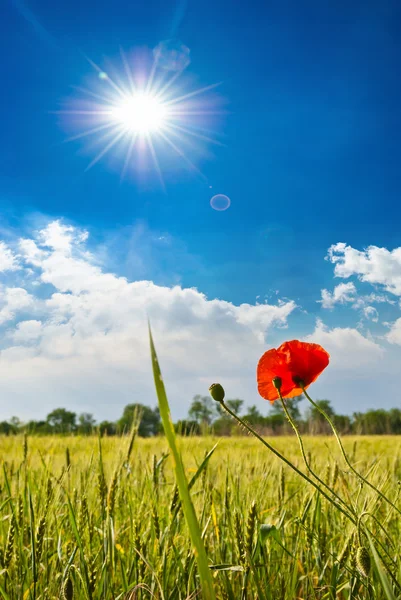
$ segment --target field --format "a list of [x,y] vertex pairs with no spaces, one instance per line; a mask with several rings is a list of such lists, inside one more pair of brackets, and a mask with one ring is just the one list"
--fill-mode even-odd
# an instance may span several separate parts
[[[41,438],[4,437],[0,439],[0,451],[5,463],[1,478],[0,507],[1,564],[0,595],[6,599],[85,599],[152,598],[170,600],[201,597],[198,576],[188,533],[175,486],[172,462],[165,439],[136,439],[130,448],[130,438],[103,438],[101,442],[95,437]],[[207,437],[179,439],[188,480],[194,479],[191,489],[213,575],[217,599],[237,599],[388,598],[373,563],[368,577],[356,569],[355,556],[358,544],[355,526],[288,467],[284,466],[255,440],[247,437],[216,439]],[[394,598],[399,597],[396,580],[401,581],[401,564],[399,546],[401,531],[399,515],[345,468],[333,438],[317,437],[305,439],[314,470],[359,512],[367,511],[374,516],[365,516],[384,564],[388,566],[387,577],[394,589]],[[397,437],[345,438],[344,443],[355,465],[397,503],[401,476],[400,441]],[[269,440],[301,468],[301,458],[294,437]],[[204,460],[217,442],[214,452]]]

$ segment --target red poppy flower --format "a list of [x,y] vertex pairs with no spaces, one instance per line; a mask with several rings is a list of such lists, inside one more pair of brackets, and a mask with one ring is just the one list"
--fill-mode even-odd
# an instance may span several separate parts
[[272,403],[279,398],[278,392],[272,381],[276,377],[281,378],[281,386],[280,390],[282,397],[291,398],[303,393],[298,381],[302,380],[305,389],[316,380],[329,363],[329,355],[320,345],[293,340],[282,344],[278,349],[271,349],[264,354],[259,361],[257,369],[257,381],[259,394]]

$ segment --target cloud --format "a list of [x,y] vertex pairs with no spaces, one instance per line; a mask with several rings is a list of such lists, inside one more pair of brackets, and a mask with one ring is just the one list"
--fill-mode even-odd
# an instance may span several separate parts
[[[379,311],[371,304],[378,303],[384,303],[394,305],[396,304],[395,300],[391,300],[386,294],[377,294],[373,293],[362,295],[358,294],[357,288],[353,282],[337,284],[332,293],[326,289],[321,290],[321,300],[319,301],[324,309],[333,309],[337,305],[343,305],[348,304],[354,309],[360,311],[362,317],[367,320],[375,323],[379,323]],[[361,320],[360,325],[364,322]]]
[[392,251],[375,246],[369,246],[366,250],[360,251],[349,246],[342,242],[333,245],[329,248],[327,259],[335,265],[334,271],[335,277],[347,278],[355,274],[361,281],[383,286],[385,290],[397,296],[401,296],[401,247],[396,248]]
[[331,293],[326,289],[322,289],[321,294],[322,300],[320,301],[323,308],[328,309],[332,309],[337,304],[343,304],[355,301],[356,290],[355,285],[351,282],[347,283],[341,283],[335,287],[333,292]]
[[0,241],[0,272],[13,271],[19,269],[18,261],[16,257],[10,248],[2,241]]
[[[267,413],[268,405],[257,395],[255,369],[260,355],[280,339],[299,337],[293,327],[287,330],[297,306],[293,300],[279,300],[273,304],[237,304],[221,299],[210,299],[198,289],[174,285],[159,285],[140,274],[147,271],[145,258],[138,256],[144,263],[135,275],[122,276],[109,266],[107,242],[98,249],[92,245],[87,231],[56,219],[34,234],[1,246],[6,278],[0,288],[0,328],[3,333],[0,348],[0,420],[16,414],[24,419],[41,418],[58,406],[64,406],[76,412],[91,412],[99,419],[117,419],[126,403],[135,402],[156,405],[149,354],[147,319],[150,319],[174,418],[186,416],[193,394],[206,393],[212,381],[219,381],[225,386],[228,396],[243,397],[248,405],[255,404]],[[401,356],[401,318],[392,324],[384,337],[376,339],[352,323],[347,327],[326,326],[319,320],[313,332],[303,339],[322,344],[331,354],[330,366],[313,386],[313,397],[329,397],[337,410],[347,413],[375,405],[377,396],[390,407],[398,390],[398,366]],[[360,295],[354,282],[342,282],[331,291],[322,290],[321,304],[326,308],[344,304],[361,311],[366,320],[374,323],[378,320],[377,304],[394,304],[385,310],[399,311],[398,304],[385,293],[374,290],[369,294]],[[345,244],[331,254],[348,265]],[[112,254],[117,256],[118,241],[116,235],[112,242]],[[393,287],[389,277],[383,285],[388,293]],[[140,245],[136,239],[131,253],[140,252]],[[144,255],[152,259],[152,252],[147,248]],[[141,240],[147,231],[142,227]],[[178,245],[179,253],[186,251]]]
[[8,334],[16,344],[20,343],[23,344],[35,341],[41,336],[42,330],[42,322],[35,320],[25,320],[27,321],[22,321],[16,324],[15,328]]
[[206,392],[213,380],[221,380],[237,395],[249,395],[249,390],[256,394],[255,365],[264,348],[265,338],[273,329],[286,327],[288,319],[297,306],[292,300],[280,301],[276,304],[237,305],[221,299],[209,299],[195,288],[161,286],[147,280],[132,281],[108,271],[88,248],[88,232],[54,220],[34,235],[18,240],[18,252],[21,269],[20,278],[25,276],[25,287],[4,287],[2,294],[3,306],[0,310],[6,328],[0,358],[0,393],[4,401],[1,418],[9,418],[14,412],[24,418],[41,417],[56,406],[66,406],[78,412],[91,411],[99,418],[117,418],[127,402],[156,403],[150,367],[147,321],[150,318],[160,360],[175,417],[186,415],[192,395]]
[[355,328],[344,328],[336,327],[331,329],[324,325],[321,320],[317,320],[315,331],[304,340],[321,344],[329,353],[331,357],[330,362],[333,367],[338,371],[352,371],[353,373],[361,367],[365,367],[374,364],[381,360],[384,355],[385,351],[381,346],[372,340],[365,337]]
[[378,322],[379,318],[379,314],[376,308],[371,306],[367,306],[363,308],[363,313],[366,319],[370,320],[374,322]]
[[310,390],[313,399],[328,398],[338,413],[351,414],[356,411],[379,407],[388,409],[399,403],[399,372],[400,352],[393,350],[390,346],[386,348],[368,335],[364,336],[360,331],[352,327],[327,327],[318,319],[314,332],[304,340],[320,343],[330,352],[330,364]]
[[396,344],[401,346],[401,318],[399,318],[390,326],[390,330],[385,337],[388,342],[392,344]]
[[25,289],[17,287],[4,287],[0,287],[0,325],[15,318],[18,313],[28,308],[33,306],[34,302],[33,298]]

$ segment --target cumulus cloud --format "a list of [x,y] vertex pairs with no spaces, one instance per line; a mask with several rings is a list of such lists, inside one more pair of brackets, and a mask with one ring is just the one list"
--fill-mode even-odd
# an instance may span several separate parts
[[16,287],[10,287],[0,286],[0,325],[15,318],[18,313],[32,306],[34,302],[33,298],[24,288]]
[[400,353],[389,346],[385,347],[368,334],[364,335],[354,327],[328,327],[318,320],[314,332],[304,339],[319,343],[325,347],[330,354],[330,365],[323,373],[310,391],[313,398],[329,398],[338,413],[351,414],[356,411],[380,407],[387,409],[399,404],[399,363],[401,358]]
[[0,272],[13,271],[19,269],[18,261],[16,257],[10,248],[2,241],[0,241]]
[[[0,288],[0,326],[2,333],[0,348],[0,419],[16,414],[24,418],[41,418],[57,406],[64,406],[77,412],[93,412],[97,418],[117,419],[126,403],[134,402],[156,405],[149,354],[146,319],[150,319],[174,417],[186,416],[193,394],[206,392],[212,381],[221,381],[230,396],[243,397],[248,405],[268,406],[257,396],[255,370],[258,359],[268,346],[276,345],[296,308],[293,300],[278,301],[274,304],[235,304],[223,299],[210,299],[199,290],[178,285],[158,285],[141,275],[122,277],[106,266],[105,251],[91,250],[87,231],[53,220],[38,232],[11,245],[0,244],[0,267],[6,278]],[[354,327],[328,327],[318,320],[314,331],[304,339],[322,344],[331,354],[331,365],[314,386],[315,397],[329,397],[338,410],[352,411],[347,401],[356,394],[359,407],[379,392],[383,395],[383,380],[390,407],[398,385],[397,367],[401,355],[396,346],[401,344],[401,318],[392,324],[384,337],[378,340]],[[381,303],[389,321],[388,310],[398,311],[397,302],[389,296],[398,290],[397,252],[378,252],[374,246],[360,253],[345,244],[336,244],[329,249],[329,258],[335,266],[335,276],[344,277],[355,276],[385,289],[360,295],[354,282],[342,282],[331,291],[324,288],[320,302],[326,310],[344,304],[359,310],[368,322],[377,323],[378,317],[377,304]],[[284,335],[288,339],[298,336],[293,329]]]
[[395,322],[391,324],[390,329],[386,336],[387,341],[392,344],[396,344],[401,346],[401,318],[398,318]]
[[305,339],[309,341],[321,344],[329,353],[331,357],[330,363],[338,370],[351,370],[355,373],[358,368],[374,364],[381,360],[385,352],[383,348],[374,341],[365,337],[356,328],[343,328],[337,327],[329,329],[321,320],[317,320],[316,328],[312,334]]
[[349,305],[352,309],[359,310],[362,318],[360,325],[363,323],[363,319],[377,323],[379,322],[379,311],[371,304],[382,304],[384,303],[392,305],[396,304],[395,300],[392,300],[388,295],[372,293],[368,294],[358,294],[358,290],[353,282],[337,284],[332,293],[326,289],[321,290],[321,300],[318,301],[324,309],[334,309],[336,305]]
[[8,336],[11,337],[14,342],[23,344],[35,341],[40,337],[42,330],[42,322],[35,320],[26,320],[20,322],[15,325],[15,328],[8,333]]
[[373,245],[362,251],[356,249],[341,242],[330,246],[327,259],[335,265],[334,272],[335,276],[345,278],[355,275],[362,281],[383,286],[385,290],[397,296],[401,296],[401,247],[390,250],[378,247]]
[[370,320],[374,322],[378,322],[379,318],[379,314],[376,308],[372,306],[367,306],[363,308],[363,313],[366,319]]
[[331,294],[326,288],[321,291],[321,301],[322,307],[328,309],[332,309],[337,304],[343,304],[355,301],[356,289],[354,283],[350,282],[348,283],[342,283],[336,286]]
[[30,292],[20,287],[3,287],[0,317],[7,327],[0,358],[0,392],[5,403],[2,408],[2,418],[10,417],[10,411],[27,416],[42,416],[57,405],[67,406],[80,412],[88,410],[101,418],[116,418],[126,403],[135,401],[154,404],[155,396],[151,377],[146,318],[150,318],[174,413],[181,416],[186,414],[192,394],[205,392],[212,380],[221,379],[239,395],[255,387],[254,365],[264,348],[265,337],[274,328],[286,327],[288,318],[297,306],[293,301],[282,301],[275,304],[237,305],[221,299],[209,299],[197,289],[189,288],[160,286],[150,281],[132,281],[108,271],[99,264],[87,247],[88,233],[56,220],[32,237],[19,240],[18,247],[19,260]]

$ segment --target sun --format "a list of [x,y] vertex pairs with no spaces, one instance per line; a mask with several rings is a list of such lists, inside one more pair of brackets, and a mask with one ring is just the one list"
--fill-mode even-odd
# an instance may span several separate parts
[[130,170],[139,173],[145,169],[150,172],[155,169],[164,188],[162,172],[165,168],[174,168],[174,160],[178,160],[206,180],[194,161],[208,154],[207,146],[211,144],[224,145],[216,139],[214,128],[215,115],[226,114],[221,108],[223,100],[211,91],[221,83],[188,90],[186,84],[190,77],[183,80],[183,72],[189,63],[187,48],[182,51],[182,60],[176,59],[179,54],[175,46],[166,54],[164,45],[158,45],[162,48],[153,53],[153,58],[143,59],[142,55],[136,59],[135,51],[130,59],[122,52],[122,68],[116,68],[111,64],[107,72],[88,59],[97,76],[91,79],[89,86],[74,88],[78,92],[68,102],[68,109],[55,112],[67,116],[66,127],[79,130],[67,141],[79,140],[86,141],[89,151],[95,153],[86,170],[92,167],[107,155],[112,157],[110,164],[116,164],[115,159],[122,164],[121,178]]
[[124,98],[116,106],[111,109],[111,118],[125,130],[125,132],[143,136],[152,133],[159,132],[165,127],[168,120],[168,111],[163,102],[158,99],[156,95],[142,92],[139,92]]

